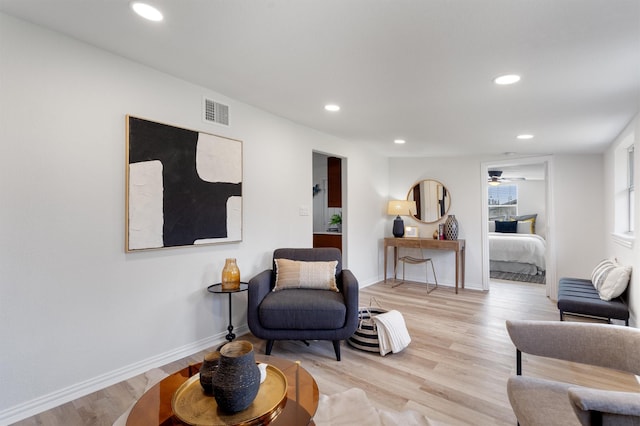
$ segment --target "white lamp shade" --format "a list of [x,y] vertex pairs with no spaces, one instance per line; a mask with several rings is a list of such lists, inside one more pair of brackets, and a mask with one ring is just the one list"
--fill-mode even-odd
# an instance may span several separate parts
[[415,201],[399,200],[391,200],[388,204],[387,212],[389,215],[400,216],[411,216],[416,214],[416,205]]

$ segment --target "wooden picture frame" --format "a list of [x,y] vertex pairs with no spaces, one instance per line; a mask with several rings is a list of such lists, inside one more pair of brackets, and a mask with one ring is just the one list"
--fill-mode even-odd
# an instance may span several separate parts
[[413,238],[417,238],[419,235],[419,231],[417,227],[413,226],[406,226],[405,229],[405,237]]
[[125,252],[173,247],[234,242],[242,241],[242,141],[173,126],[126,115],[126,223]]

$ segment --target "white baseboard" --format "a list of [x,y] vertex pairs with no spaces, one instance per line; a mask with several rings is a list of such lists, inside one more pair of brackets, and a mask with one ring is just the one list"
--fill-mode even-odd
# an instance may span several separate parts
[[[224,342],[227,330],[215,335],[140,361],[64,388],[0,411],[0,426],[6,426],[58,406],[82,397],[150,370],[184,358],[211,347],[217,346]],[[250,332],[246,323],[235,327],[234,331],[238,336]]]

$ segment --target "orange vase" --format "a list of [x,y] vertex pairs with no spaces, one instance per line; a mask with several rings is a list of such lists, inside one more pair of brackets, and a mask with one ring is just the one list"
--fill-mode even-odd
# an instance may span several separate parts
[[240,272],[236,262],[236,258],[227,258],[224,267],[222,270],[222,290],[235,290],[239,289],[240,285]]

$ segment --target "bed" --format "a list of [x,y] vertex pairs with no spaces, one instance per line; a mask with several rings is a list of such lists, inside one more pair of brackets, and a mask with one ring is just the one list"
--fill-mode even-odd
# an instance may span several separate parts
[[490,271],[494,271],[532,275],[539,275],[544,274],[546,269],[545,262],[546,242],[542,237],[536,234],[528,233],[517,233],[489,232]]

